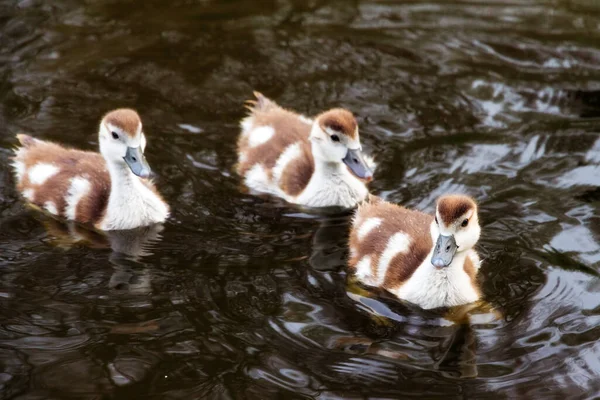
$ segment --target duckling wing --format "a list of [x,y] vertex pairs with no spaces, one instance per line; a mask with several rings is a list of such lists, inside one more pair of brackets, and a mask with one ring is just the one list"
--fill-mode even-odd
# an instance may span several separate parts
[[392,204],[376,198],[358,207],[350,232],[350,254],[349,265],[359,280],[368,285],[387,288],[396,287],[407,280],[425,259],[433,245],[430,234],[430,227],[433,217],[429,215]]
[[54,143],[32,138],[26,135],[17,136],[23,147],[16,148],[13,164],[18,190],[29,202],[57,216],[84,223],[95,223],[101,218],[106,208],[110,191],[110,179],[104,158],[98,153],[82,151],[66,148]]
[[315,170],[314,160],[309,143],[299,141],[294,144],[289,145],[276,162],[273,172],[274,180],[286,195],[294,197],[300,195],[308,185]]

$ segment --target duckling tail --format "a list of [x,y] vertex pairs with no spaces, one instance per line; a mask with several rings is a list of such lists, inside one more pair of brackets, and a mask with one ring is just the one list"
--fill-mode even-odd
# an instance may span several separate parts
[[367,200],[369,203],[374,204],[385,203],[385,200],[384,200],[380,197],[370,193],[369,194],[367,197]]
[[367,203],[373,205],[386,202],[382,199],[382,198],[369,193],[366,198],[365,197],[364,203]]
[[36,139],[28,135],[24,134],[17,134],[16,136],[22,146],[26,148],[31,147],[34,143],[35,145]]
[[275,108],[279,108],[279,106],[273,101],[269,99],[261,93],[257,91],[252,92],[256,98],[256,100],[247,100],[245,107],[252,113],[259,111],[266,112],[264,111],[269,111]]

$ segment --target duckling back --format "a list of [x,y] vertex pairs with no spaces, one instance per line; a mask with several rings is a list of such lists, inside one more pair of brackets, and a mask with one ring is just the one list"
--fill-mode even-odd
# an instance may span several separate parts
[[429,231],[429,226],[433,220],[432,216],[392,204],[379,199],[374,196],[370,196],[370,201],[359,206],[354,217],[350,237],[350,252],[349,267],[355,271],[357,278],[366,284],[386,288],[394,288],[406,281],[425,260],[433,245]]
[[237,143],[238,157],[237,171],[250,189],[276,195],[289,200],[303,191],[313,174],[314,170],[314,162],[308,138],[311,130],[311,121],[283,108],[259,93],[255,93],[257,100],[249,102],[249,115],[241,121],[241,133]]
[[110,178],[104,158],[97,153],[68,149],[53,143],[35,139],[27,135],[20,134],[16,136],[22,145],[16,149],[12,164],[17,182],[17,189],[25,199],[34,205],[56,216],[83,223],[96,224],[101,220],[105,212],[110,192]]

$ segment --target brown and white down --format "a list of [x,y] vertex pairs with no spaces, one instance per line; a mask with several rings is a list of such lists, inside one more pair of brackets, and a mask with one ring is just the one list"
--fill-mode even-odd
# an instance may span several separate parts
[[417,305],[424,309],[462,305],[476,301],[481,297],[476,278],[480,265],[480,258],[473,248],[479,239],[481,229],[478,220],[478,207],[471,197],[460,195],[446,195],[438,199],[434,216],[386,202],[373,196],[358,207],[352,225],[350,235],[350,254],[349,265],[358,280],[366,285],[383,288],[397,297]]
[[366,185],[372,178],[372,160],[363,156],[357,123],[352,113],[347,110],[338,108],[321,113],[312,120],[281,107],[261,94],[255,92],[256,99],[249,108],[250,114],[241,121],[241,134],[238,140],[238,161],[237,170],[247,186],[254,191],[268,193],[282,198],[291,203],[312,207],[338,206],[353,207],[367,196],[368,192]]
[[26,200],[56,216],[86,224],[91,224],[99,230],[118,230],[131,229],[165,221],[169,214],[169,208],[149,179],[150,169],[144,156],[146,141],[139,115],[133,109],[119,109],[110,112],[103,117],[99,129],[100,153],[76,150],[21,134],[17,136],[22,146],[16,149],[12,164],[17,182],[17,188]]

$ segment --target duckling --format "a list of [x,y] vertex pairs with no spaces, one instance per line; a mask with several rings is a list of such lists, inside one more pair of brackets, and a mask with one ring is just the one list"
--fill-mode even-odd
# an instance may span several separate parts
[[249,115],[241,121],[241,134],[238,141],[238,160],[237,171],[250,189],[280,197],[291,203],[312,207],[339,206],[349,208],[354,206],[368,195],[367,183],[372,180],[373,173],[369,164],[373,162],[363,156],[358,127],[356,120],[350,111],[339,108],[332,109],[320,114],[313,120],[283,108],[256,91],[256,101],[250,101]]
[[350,235],[350,253],[349,266],[359,281],[366,285],[383,288],[397,297],[417,305],[424,309],[457,306],[477,301],[480,297],[480,291],[476,278],[481,263],[477,252],[473,249],[479,238],[481,229],[478,220],[478,206],[472,198],[462,195],[444,195],[437,200],[435,216],[430,215],[386,202],[371,195],[368,202],[359,205],[353,220]]
[[117,109],[106,114],[101,121],[98,134],[100,153],[70,149],[54,143],[40,140],[24,134],[16,135],[22,146],[17,148],[12,162],[18,190],[29,203],[42,209],[55,216],[85,224],[91,224],[96,228],[105,231],[131,229],[165,221],[169,214],[169,208],[149,178],[150,168],[144,156],[146,141],[140,118],[136,111],[129,109]]

